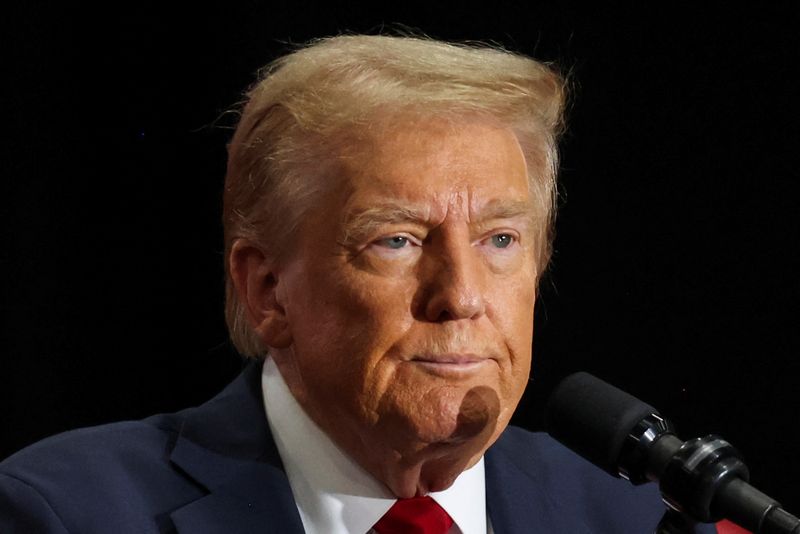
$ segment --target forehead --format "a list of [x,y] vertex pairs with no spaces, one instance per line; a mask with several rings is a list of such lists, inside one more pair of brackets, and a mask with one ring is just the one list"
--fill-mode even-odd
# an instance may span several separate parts
[[372,197],[389,197],[395,200],[414,202],[428,202],[433,210],[437,208],[447,210],[456,206],[469,211],[479,210],[486,205],[501,202],[505,199],[517,202],[528,200],[530,195],[527,166],[519,143],[512,130],[480,120],[442,120],[420,118],[394,122],[387,126],[373,129],[361,135],[343,151],[341,156],[343,185],[351,193],[348,204],[369,202]]

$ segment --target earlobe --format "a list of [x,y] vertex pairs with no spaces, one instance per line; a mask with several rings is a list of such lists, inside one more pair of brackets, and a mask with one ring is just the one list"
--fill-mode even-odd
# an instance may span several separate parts
[[265,345],[271,348],[281,349],[289,347],[292,343],[292,338],[285,312],[281,311],[280,313],[274,312],[270,312],[259,324],[254,327],[254,330]]
[[242,238],[233,243],[229,257],[229,271],[240,303],[243,307],[250,326],[265,346],[273,348],[285,348],[292,344],[291,332],[284,307],[278,297],[280,279],[276,262],[265,254],[260,247]]

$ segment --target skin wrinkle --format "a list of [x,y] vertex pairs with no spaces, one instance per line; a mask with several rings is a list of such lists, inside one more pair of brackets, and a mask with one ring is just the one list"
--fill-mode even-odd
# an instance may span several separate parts
[[[417,225],[428,230],[438,225],[438,221],[434,221],[424,206],[417,206],[389,201],[383,204],[348,214],[345,218],[343,236],[339,243],[344,247],[351,248],[355,244],[365,241],[379,229],[392,224],[399,225],[406,224]],[[528,201],[496,201],[491,201],[481,208],[472,208],[469,213],[479,212],[480,216],[475,222],[470,216],[469,222],[474,224],[478,229],[482,225],[490,226],[492,222],[508,219],[524,218],[527,224],[532,226],[535,222],[532,204]]]
[[[512,131],[473,121],[443,127],[435,121],[415,121],[412,125],[396,122],[390,131],[371,132],[367,150],[353,149],[343,164],[337,180],[297,229],[292,252],[270,269],[276,281],[276,314],[251,318],[256,325],[280,314],[287,346],[274,346],[273,334],[262,336],[286,383],[305,411],[337,444],[396,495],[406,497],[447,488],[462,471],[474,464],[507,424],[529,378],[536,277],[536,228],[526,164]],[[428,360],[450,355],[479,359],[468,369]],[[397,234],[417,239],[397,249],[390,249],[380,240]],[[517,238],[505,248],[496,246],[490,236],[504,232]],[[281,329],[263,327],[256,330],[267,334]]]

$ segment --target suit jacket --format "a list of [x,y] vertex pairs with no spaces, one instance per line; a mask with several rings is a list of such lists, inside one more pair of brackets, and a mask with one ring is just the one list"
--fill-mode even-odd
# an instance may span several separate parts
[[[264,412],[260,380],[261,366],[253,363],[219,395],[199,407],[172,414],[154,416],[141,421],[118,423],[63,433],[26,448],[0,463],[0,532],[4,534],[70,533],[93,534],[194,533],[198,534],[299,533],[304,531],[282,463],[269,431]],[[509,427],[485,455],[488,514],[496,534],[551,533],[652,533],[665,508],[653,487],[635,487],[609,476],[560,446],[547,436]],[[702,532],[715,532],[709,525]]]

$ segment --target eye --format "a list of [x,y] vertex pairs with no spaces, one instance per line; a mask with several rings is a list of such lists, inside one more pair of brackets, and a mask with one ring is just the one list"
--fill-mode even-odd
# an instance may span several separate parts
[[402,236],[392,236],[390,237],[384,238],[377,241],[376,244],[383,247],[391,249],[400,249],[406,247],[409,243],[409,238]]
[[514,241],[514,237],[510,234],[506,233],[494,234],[490,239],[492,245],[497,248],[506,248],[510,246]]

